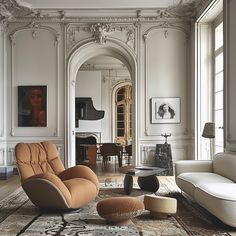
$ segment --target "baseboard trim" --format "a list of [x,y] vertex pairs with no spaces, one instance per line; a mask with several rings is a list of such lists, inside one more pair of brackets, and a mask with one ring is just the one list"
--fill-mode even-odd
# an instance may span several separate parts
[[13,167],[0,167],[0,180],[6,180],[12,176],[13,176]]

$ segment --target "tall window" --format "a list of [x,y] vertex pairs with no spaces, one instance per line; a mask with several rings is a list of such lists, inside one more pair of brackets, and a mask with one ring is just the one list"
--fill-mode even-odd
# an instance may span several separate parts
[[126,144],[131,140],[132,136],[132,118],[131,120],[132,114],[132,89],[131,85],[125,85],[117,90],[116,95],[116,142],[123,144]]
[[224,134],[223,129],[224,125],[223,121],[224,121],[223,117],[224,111],[224,79],[223,72],[224,74],[223,59],[223,22],[221,21],[216,21],[216,23],[214,26],[214,43],[215,41],[214,54],[215,67],[214,74],[214,106],[215,128],[215,153],[221,152],[224,151]]
[[[209,159],[213,158],[212,154],[223,151],[224,147],[223,117],[224,111],[224,76],[223,78],[224,71],[223,52],[223,0],[217,0],[199,16],[196,22],[196,50],[197,54],[195,68],[196,68],[195,93],[195,101],[196,108],[195,112],[196,126],[195,159]],[[215,122],[215,138],[213,139],[202,137],[204,127],[207,122]],[[212,140],[214,145],[212,147]]]

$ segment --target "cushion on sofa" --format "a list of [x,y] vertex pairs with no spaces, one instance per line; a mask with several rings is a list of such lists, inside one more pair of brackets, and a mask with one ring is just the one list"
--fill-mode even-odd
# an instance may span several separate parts
[[196,202],[205,208],[210,212],[213,214],[223,222],[231,226],[236,227],[236,188],[235,183],[216,183],[212,184],[203,184],[198,187],[197,186],[195,190],[195,194],[194,198]]
[[214,156],[213,165],[213,172],[223,176],[230,179],[235,182],[236,182],[236,173],[235,169],[236,163],[236,158],[235,154],[229,153],[218,153]]
[[180,188],[180,189],[188,194],[192,197],[194,197],[195,187],[196,187],[204,183],[232,183],[234,182],[230,180],[217,174],[208,172],[190,172],[188,173],[183,173],[179,175],[178,176],[176,179],[177,184]]
[[195,190],[196,192],[200,190],[205,192],[206,193],[211,195],[215,198],[220,199],[218,200],[236,201],[236,184],[234,183],[210,183],[212,184],[205,183],[207,184],[201,183]]

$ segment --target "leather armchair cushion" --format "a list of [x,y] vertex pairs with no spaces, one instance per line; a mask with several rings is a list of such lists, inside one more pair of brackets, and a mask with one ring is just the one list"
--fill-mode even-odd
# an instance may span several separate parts
[[69,191],[71,195],[71,201],[70,208],[79,208],[84,207],[87,203],[92,201],[97,195],[97,189],[95,185],[90,181],[86,179],[80,178],[74,178],[72,179],[63,181],[63,182]]
[[[65,169],[61,161],[58,157],[57,150],[54,144],[47,142],[43,142],[41,143],[29,143],[31,144],[20,143],[16,145],[17,160],[17,164],[21,177],[22,181],[30,177],[31,176],[36,175],[42,173],[52,173],[57,175]],[[47,150],[48,152],[45,151]]]
[[64,180],[68,180],[74,178],[82,178],[86,179],[90,181],[96,186],[97,192],[99,191],[99,183],[98,179],[96,175],[89,167],[80,165],[79,166],[75,166],[67,169],[62,172],[59,174],[59,178],[64,181]]

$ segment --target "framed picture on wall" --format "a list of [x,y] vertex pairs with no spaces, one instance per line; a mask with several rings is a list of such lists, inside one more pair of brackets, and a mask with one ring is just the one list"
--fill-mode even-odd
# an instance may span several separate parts
[[18,86],[18,126],[21,127],[46,127],[47,125],[47,86],[35,85],[37,86]]
[[180,123],[180,117],[181,113],[180,106],[180,97],[160,97],[156,98],[151,98],[151,123]]

